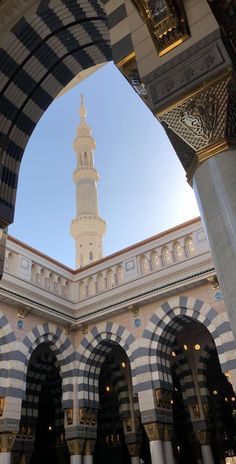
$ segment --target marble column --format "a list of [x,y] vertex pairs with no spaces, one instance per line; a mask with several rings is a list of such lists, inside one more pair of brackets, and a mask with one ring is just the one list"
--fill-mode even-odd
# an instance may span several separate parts
[[71,455],[70,458],[70,464],[82,464],[82,455]]
[[175,464],[175,461],[173,451],[172,443],[173,427],[171,424],[165,424],[164,429],[164,443],[163,441],[164,451],[165,463],[168,464]]
[[154,422],[152,423],[144,424],[145,430],[147,434],[149,441],[150,451],[152,464],[165,464],[164,449],[163,443],[164,429],[164,424],[162,423],[158,423]]
[[82,464],[82,451],[84,446],[84,442],[85,440],[81,438],[74,438],[66,441],[70,452],[70,464]]
[[11,452],[0,452],[0,464],[11,464]]
[[127,445],[131,459],[131,464],[140,464],[140,460],[141,444],[140,442],[135,442],[133,443],[127,443]]
[[236,181],[236,154],[235,145],[236,123],[235,112],[236,96],[235,87],[236,83],[234,75],[230,71],[201,86],[194,94],[190,94],[159,113],[160,120],[168,135],[186,172],[187,177],[194,189],[211,247],[213,259],[231,326],[236,342]]
[[193,187],[196,195],[202,218],[203,219],[212,250],[213,259],[220,284],[224,296],[224,300],[236,341],[236,237],[236,150],[229,150],[218,154],[204,162],[196,171],[193,180]]
[[203,464],[214,464],[214,460],[212,450],[210,444],[210,434],[209,430],[198,430],[197,432],[196,430],[196,435],[201,447],[202,456]]
[[202,445],[201,448],[202,455],[203,461],[204,464],[214,464],[214,461],[211,446],[209,445]]

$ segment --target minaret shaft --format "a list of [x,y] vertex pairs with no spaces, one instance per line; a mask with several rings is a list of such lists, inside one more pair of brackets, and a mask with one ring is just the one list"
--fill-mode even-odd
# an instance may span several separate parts
[[73,179],[76,186],[76,218],[72,221],[71,228],[71,233],[75,241],[76,249],[76,267],[79,268],[99,259],[103,256],[103,235],[105,234],[106,226],[105,222],[99,216],[97,185],[99,178],[98,174],[94,166],[94,158],[93,153],[96,147],[95,141],[91,134],[91,130],[88,125],[86,119],[86,109],[84,105],[83,97],[81,97],[80,118],[80,125],[77,130],[77,136],[74,141],[74,149],[76,153],[77,165],[73,175]]

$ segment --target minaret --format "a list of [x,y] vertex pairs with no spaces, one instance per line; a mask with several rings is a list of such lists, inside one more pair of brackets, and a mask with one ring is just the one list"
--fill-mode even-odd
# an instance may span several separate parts
[[87,112],[84,102],[83,94],[81,95],[80,118],[80,124],[77,130],[77,135],[73,144],[77,160],[77,166],[73,174],[73,179],[76,186],[76,217],[71,224],[71,234],[75,240],[76,248],[76,267],[79,268],[99,259],[103,256],[103,236],[106,230],[106,224],[104,220],[99,217],[97,187],[97,183],[99,179],[98,173],[94,166],[94,160],[93,153],[96,147],[95,141],[92,136],[90,127],[88,126],[86,118]]

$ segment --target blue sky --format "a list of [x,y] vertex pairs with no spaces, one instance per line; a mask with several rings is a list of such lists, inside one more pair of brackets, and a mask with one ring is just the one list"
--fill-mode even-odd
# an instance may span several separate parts
[[107,224],[107,232],[104,242],[104,256],[199,215],[194,195],[185,178],[185,174],[164,131],[152,114],[113,64],[109,63],[63,96],[55,100],[41,119],[31,137],[26,149],[21,166],[14,224],[9,227],[9,233],[19,239],[71,267],[75,266],[75,249],[73,240],[70,234],[70,224],[75,215],[75,188],[72,178],[76,163],[75,154],[72,147],[79,121],[80,94],[83,93],[88,111],[87,119],[97,144],[95,155],[95,165],[100,175],[100,181],[98,186],[100,214]]

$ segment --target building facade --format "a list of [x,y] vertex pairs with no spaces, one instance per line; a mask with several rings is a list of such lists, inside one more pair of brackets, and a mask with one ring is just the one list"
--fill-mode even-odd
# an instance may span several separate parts
[[213,463],[234,462],[235,446],[235,432],[236,346],[216,276],[208,242],[200,220],[195,219],[75,271],[70,269],[11,237],[7,239],[5,266],[0,286],[1,315],[0,438],[0,463],[54,463],[89,464],[102,462],[136,464]]

